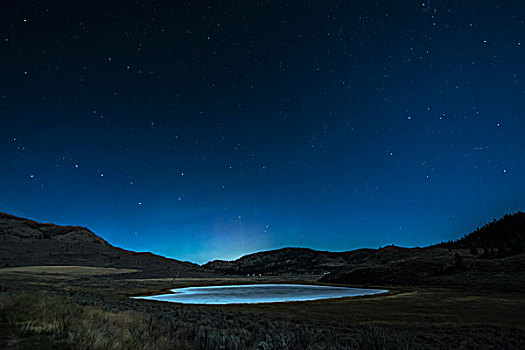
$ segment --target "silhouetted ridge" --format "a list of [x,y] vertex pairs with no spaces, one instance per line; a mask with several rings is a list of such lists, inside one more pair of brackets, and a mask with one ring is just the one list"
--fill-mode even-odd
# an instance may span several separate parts
[[254,277],[268,275],[322,275],[321,282],[342,284],[383,286],[387,285],[429,286],[496,289],[501,290],[519,290],[525,283],[525,256],[524,252],[525,222],[525,213],[518,212],[487,224],[473,232],[457,240],[422,248],[405,248],[392,245],[377,249],[360,249],[352,251],[340,252],[317,251],[304,248],[286,248],[250,254],[233,261],[224,261],[218,260],[207,263],[204,267],[223,274],[240,274]]
[[234,261],[227,261],[217,260],[209,262],[203,266],[221,273],[251,275],[277,275],[284,274],[289,275],[312,274],[323,274],[361,259],[371,254],[374,250],[370,249],[359,249],[354,251],[344,252],[340,252],[318,251],[307,248],[300,248],[288,247],[275,250],[260,252],[246,255]]
[[164,257],[147,252],[135,252],[112,246],[102,238],[85,227],[73,226],[61,226],[53,224],[41,223],[0,212],[0,267],[65,265],[107,267],[134,269],[140,271],[135,274],[145,277],[177,277],[182,276],[186,277],[213,276],[214,274],[195,264]]
[[436,245],[433,247],[442,247],[454,249],[469,249],[474,250],[479,249],[483,249],[486,254],[488,251],[496,249],[500,253],[519,253],[525,251],[525,213],[521,212],[513,214],[506,214],[503,218],[496,220],[496,219],[471,233],[466,235],[458,240],[445,242]]

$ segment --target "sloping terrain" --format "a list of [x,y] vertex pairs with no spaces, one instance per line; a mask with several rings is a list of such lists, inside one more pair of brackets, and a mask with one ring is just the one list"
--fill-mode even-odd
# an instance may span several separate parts
[[0,267],[55,265],[94,266],[100,267],[123,268],[139,270],[137,273],[147,276],[194,277],[214,275],[198,265],[167,258],[150,253],[138,253],[114,247],[103,239],[84,227],[68,226],[60,226],[52,224],[44,224],[3,213],[0,213]]
[[413,285],[450,286],[473,288],[477,287],[494,289],[517,290],[525,285],[525,256],[524,252],[525,222],[525,213],[519,212],[486,225],[458,240],[423,248],[406,248],[391,246],[379,249],[362,249],[345,252],[329,252],[300,248],[287,248],[247,255],[234,261],[213,261],[203,266],[221,273],[251,275],[283,275],[306,274],[324,274],[322,282],[345,284],[368,285]]
[[407,257],[400,254],[397,247],[392,247],[391,259],[382,259],[386,256],[383,251],[379,251],[359,263],[335,270],[320,280],[323,282],[345,284],[368,285],[390,285],[456,287],[493,289],[509,291],[519,291],[525,284],[525,257],[523,253],[505,257],[473,255],[469,249],[453,249],[433,248],[411,249],[411,254]]
[[320,251],[304,248],[285,248],[281,249],[261,252],[244,256],[234,261],[215,260],[203,265],[206,267],[222,273],[230,274],[253,275],[287,275],[320,274],[327,273],[341,267],[346,266],[354,262],[359,261],[375,251],[372,249],[363,249],[346,252],[336,252]]
[[525,213],[519,212],[488,224],[458,240],[423,248],[406,248],[390,246],[379,249],[361,249],[345,252],[331,252],[300,248],[286,248],[247,255],[234,261],[213,261],[202,266],[163,257],[149,253],[138,253],[114,247],[86,228],[73,226],[61,226],[45,224],[0,213],[0,266],[7,267],[22,266],[63,265],[121,268],[140,270],[134,275],[144,277],[211,277],[218,274],[264,276],[323,275],[322,282],[361,285],[449,286],[509,290],[517,290],[525,285],[525,255],[524,251],[525,223]]
[[383,248],[357,264],[333,271],[330,275],[324,277],[321,281],[333,283],[395,285],[418,285],[447,286],[477,288],[485,288],[515,291],[519,290],[525,286],[525,213],[519,212],[512,215],[507,215],[484,226],[458,240],[439,244],[421,249],[417,248],[405,250],[410,254],[401,254],[402,248],[390,248],[392,254],[388,255]]
[[[339,349],[389,349],[452,348],[456,349],[521,348],[525,338],[523,284],[523,253],[502,250],[448,246],[409,249],[391,246],[380,249],[364,249],[342,253],[320,252],[308,249],[288,248],[249,255],[232,262],[215,261],[206,265],[222,272],[277,274],[289,275],[256,278],[218,277],[202,267],[149,254],[138,254],[113,247],[85,228],[47,225],[6,215],[0,215],[0,256],[4,267],[0,268],[0,348],[13,349],[53,348],[58,349],[130,348],[145,349],[301,349],[312,348]],[[295,273],[328,273],[322,281],[339,283],[391,285],[390,293],[374,297],[337,299],[299,303],[256,304],[204,307],[155,302],[128,298],[135,295],[154,294],[173,288],[202,285],[221,285],[231,283],[292,283],[312,283],[318,276],[290,276]],[[211,278],[172,278],[178,276],[201,276],[207,273]],[[464,286],[468,288],[440,288],[444,286]]]
[[521,212],[511,215],[506,214],[503,218],[493,221],[455,241],[451,241],[438,244],[432,247],[438,247],[471,249],[474,254],[485,254],[503,256],[513,255],[525,252],[525,213]]

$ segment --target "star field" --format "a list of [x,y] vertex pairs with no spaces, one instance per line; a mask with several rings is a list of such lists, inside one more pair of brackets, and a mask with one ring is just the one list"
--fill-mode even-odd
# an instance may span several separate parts
[[415,246],[453,239],[502,214],[525,209],[525,8],[521,1],[309,1],[305,2],[263,1],[108,1],[41,2],[9,1],[0,15],[0,210],[38,220],[87,226],[116,246],[199,262],[217,258],[231,259],[247,253],[286,246],[302,246],[333,251],[392,244]]

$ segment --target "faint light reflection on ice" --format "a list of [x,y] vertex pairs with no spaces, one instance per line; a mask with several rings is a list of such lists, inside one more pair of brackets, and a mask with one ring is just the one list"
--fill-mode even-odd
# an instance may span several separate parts
[[266,303],[300,301],[306,301],[335,298],[359,296],[379,294],[388,292],[387,290],[375,289],[368,289],[341,287],[292,284],[258,284],[254,285],[209,286],[205,287],[193,287],[174,289],[170,291],[173,293],[159,295],[139,297],[134,298],[141,299],[163,301],[190,304],[233,304],[256,303]]

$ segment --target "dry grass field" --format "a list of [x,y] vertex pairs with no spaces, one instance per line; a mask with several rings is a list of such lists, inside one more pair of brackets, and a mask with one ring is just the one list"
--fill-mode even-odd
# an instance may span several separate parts
[[[0,233],[4,234],[0,250],[0,349],[302,349],[525,349],[525,273],[524,232],[525,214],[520,213],[489,224],[462,239],[433,247],[410,249],[391,246],[375,250],[368,249],[337,253],[291,248],[253,254],[231,262],[218,261],[202,266],[150,254],[127,251],[112,246],[85,228],[42,224],[0,213]],[[390,293],[374,296],[272,304],[190,305],[133,299],[132,296],[166,293],[172,288],[211,285],[250,284],[252,283],[284,283],[325,284],[388,289]]]
[[[455,348],[461,349],[506,348],[522,348],[525,343],[525,294],[467,290],[446,288],[390,288],[390,293],[384,295],[305,302],[241,305],[206,306],[177,304],[131,299],[131,295],[160,293],[175,287],[245,283],[313,283],[318,276],[297,276],[290,280],[277,277],[253,279],[246,278],[176,279],[163,278],[137,279],[126,278],[128,272],[96,268],[56,267],[53,274],[48,276],[36,267],[0,271],[0,282],[4,291],[0,295],[0,303],[2,330],[0,347],[10,349],[50,348],[63,349],[175,349],[380,349]],[[64,271],[59,282],[54,277]]]
[[47,278],[53,275],[62,278],[88,276],[98,276],[118,274],[131,273],[140,271],[135,269],[114,268],[83,266],[20,266],[18,267],[12,267],[0,268],[0,275],[21,275],[38,276],[43,275]]

